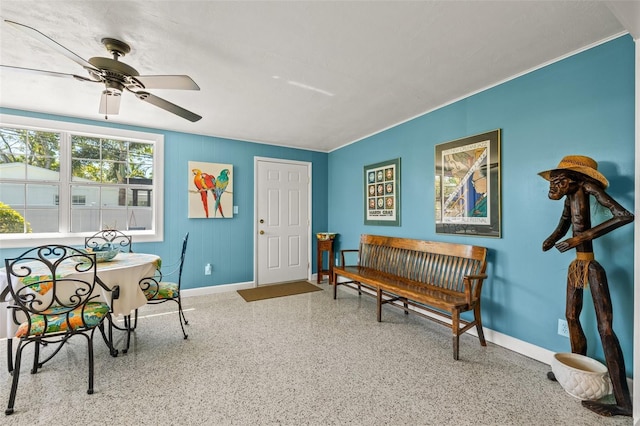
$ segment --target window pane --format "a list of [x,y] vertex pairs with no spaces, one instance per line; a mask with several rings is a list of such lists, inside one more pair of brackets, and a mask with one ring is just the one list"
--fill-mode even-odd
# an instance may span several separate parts
[[129,201],[127,205],[131,206],[144,207],[150,207],[152,202],[151,196],[152,192],[149,188],[129,188],[127,197]]
[[59,232],[59,209],[56,207],[54,208],[27,209],[25,213],[25,218],[30,225],[33,233],[50,232]]
[[15,209],[5,204],[0,202],[0,233],[6,234],[13,233],[21,234],[27,232],[32,232],[29,223],[25,222],[23,209]]
[[131,179],[141,179],[140,184],[145,184],[152,185],[153,171],[153,163],[129,163],[129,173],[128,177]]
[[[130,177],[142,178],[149,179],[153,179],[153,145],[140,143],[130,143],[129,165],[130,171]],[[152,184],[152,181],[147,184]]]
[[120,209],[116,210],[110,209],[102,209],[102,229],[113,229],[126,230],[128,222],[127,209]]
[[2,128],[0,131],[0,137],[2,140],[2,146],[0,150],[4,159],[5,156],[24,156],[26,153],[27,130],[10,128]]
[[26,174],[26,130],[21,130],[8,128],[4,128],[0,130],[0,138],[1,142],[0,149],[0,178],[5,179],[24,179]]
[[60,134],[56,133],[10,129],[0,129],[0,164],[2,164],[0,178],[5,179],[16,179],[59,180],[59,175],[50,171],[59,171]]
[[8,162],[3,160],[0,164],[0,179],[11,179],[24,180],[26,176],[26,163],[20,162]]
[[125,183],[125,180],[128,174],[128,164],[124,162],[102,162],[103,170],[103,182],[108,183]]
[[10,206],[17,209],[20,208],[24,208],[25,202],[25,188],[26,188],[24,184],[18,184],[0,183],[0,202],[1,202]]
[[145,143],[134,142],[130,142],[129,147],[130,155],[131,157],[138,156],[148,156],[151,160],[153,153],[153,144]]
[[128,175],[128,166],[127,162],[128,154],[128,142],[116,140],[102,139],[102,160],[103,182],[108,183],[124,183],[126,178]]
[[84,136],[72,135],[72,157],[75,159],[91,159],[98,160],[101,158],[100,153],[100,140],[89,137]]
[[[36,131],[29,131],[27,135],[27,155],[26,163],[35,168],[40,168],[46,170],[50,170],[59,171],[60,137],[59,133]],[[28,176],[31,180],[33,178]],[[34,177],[37,179],[40,177]]]
[[35,156],[30,158],[30,162],[27,168],[27,179],[32,180],[37,180],[60,181],[59,169],[60,169],[59,157],[49,157]]
[[128,142],[116,140],[102,139],[102,160],[121,161],[127,161]]
[[44,232],[59,232],[59,209],[58,205],[59,199],[59,189],[58,185],[48,185],[26,184],[26,200],[25,219],[30,225],[33,233]]
[[57,207],[59,198],[58,187],[57,185],[43,185],[27,184],[27,208],[40,207]]
[[102,186],[101,207],[111,207],[111,208],[120,206],[124,208],[127,204],[127,193],[126,188],[122,187],[112,187]]
[[76,232],[97,231],[101,229],[100,224],[100,187],[96,186],[74,186],[71,187],[71,232]]
[[72,160],[72,180],[80,182],[83,181],[87,182],[89,181],[98,182],[102,182],[102,176],[101,165],[100,161],[82,160]]
[[71,203],[74,205],[80,205],[91,208],[100,208],[100,188],[96,186],[75,186],[75,185],[71,187],[71,196],[72,202],[75,198],[75,200],[84,199],[85,203],[81,204]]
[[148,230],[152,229],[152,222],[153,216],[151,208],[135,208],[130,210],[128,221],[128,230]]

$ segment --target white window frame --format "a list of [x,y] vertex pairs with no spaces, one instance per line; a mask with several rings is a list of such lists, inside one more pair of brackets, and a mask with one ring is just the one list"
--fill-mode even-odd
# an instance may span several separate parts
[[[163,241],[164,217],[164,203],[163,199],[164,189],[164,134],[150,133],[98,126],[4,114],[0,114],[0,126],[26,128],[31,130],[51,132],[66,132],[101,138],[121,139],[129,141],[149,143],[154,144],[154,151],[153,195],[152,199],[153,209],[152,230],[122,230],[132,236],[134,243]],[[69,232],[39,233],[35,234],[0,234],[0,248],[7,248],[30,247],[54,243],[61,243],[69,245],[84,245],[84,238],[94,234],[96,230],[92,232],[73,233]],[[61,227],[67,230],[70,216],[70,186],[61,185],[59,196],[61,210],[59,215]],[[61,164],[61,173],[65,173],[70,166],[72,152],[60,150]]]

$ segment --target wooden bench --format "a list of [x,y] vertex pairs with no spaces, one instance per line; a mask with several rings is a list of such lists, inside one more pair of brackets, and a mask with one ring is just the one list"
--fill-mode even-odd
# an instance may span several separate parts
[[[360,240],[359,250],[341,250],[341,264],[333,269],[333,296],[336,300],[338,285],[344,285],[358,290],[362,294],[363,287],[371,291],[364,294],[377,295],[377,321],[381,321],[382,304],[389,304],[399,307],[407,314],[411,311],[452,328],[453,336],[453,356],[455,360],[459,359],[459,336],[475,326],[481,345],[486,346],[482,328],[481,315],[481,291],[486,269],[486,248],[477,246],[363,234]],[[353,266],[345,266],[345,253],[358,252],[358,264]],[[473,310],[473,321],[467,321],[460,318],[460,313]],[[347,281],[339,282],[339,276],[345,277]]]

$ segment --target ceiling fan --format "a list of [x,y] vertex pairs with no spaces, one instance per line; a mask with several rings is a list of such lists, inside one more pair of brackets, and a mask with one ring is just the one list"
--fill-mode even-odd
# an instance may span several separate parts
[[145,89],[161,89],[200,90],[199,86],[187,75],[141,75],[132,67],[117,59],[130,52],[130,46],[125,42],[112,38],[103,38],[101,42],[114,58],[94,57],[86,60],[34,28],[9,20],[3,20],[8,24],[24,32],[82,66],[88,72],[89,77],[51,71],[3,65],[1,67],[12,70],[59,77],[71,77],[84,82],[103,83],[105,88],[102,92],[99,109],[99,114],[104,114],[106,119],[108,115],[115,115],[119,113],[121,95],[124,90],[131,92],[139,99],[193,122],[200,120],[201,116],[146,91]]

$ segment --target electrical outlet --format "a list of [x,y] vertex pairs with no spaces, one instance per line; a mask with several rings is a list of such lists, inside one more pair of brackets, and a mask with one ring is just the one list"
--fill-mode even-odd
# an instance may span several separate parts
[[209,263],[205,265],[205,275],[211,275],[212,271],[212,265]]
[[558,319],[558,334],[565,337],[569,337],[569,333],[567,321],[564,319]]

